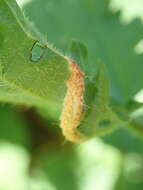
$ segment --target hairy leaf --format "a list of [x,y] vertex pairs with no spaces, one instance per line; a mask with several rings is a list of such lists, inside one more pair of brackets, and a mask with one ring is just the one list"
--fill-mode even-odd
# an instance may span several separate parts
[[[119,122],[116,116],[109,107],[109,95],[108,80],[106,77],[105,70],[102,64],[98,64],[99,71],[97,73],[97,66],[91,70],[91,66],[88,60],[88,55],[86,47],[81,42],[73,42],[69,50],[70,57],[65,56],[54,48],[50,46],[43,35],[39,33],[29,21],[21,12],[17,5],[14,1],[7,0],[5,1],[0,1],[1,10],[0,11],[1,16],[0,25],[1,30],[0,33],[1,42],[0,71],[1,76],[0,77],[1,83],[0,100],[17,104],[24,104],[30,106],[34,106],[46,109],[49,116],[51,116],[50,112],[55,111],[55,116],[51,117],[58,122],[60,118],[60,125],[66,138],[66,139],[77,142],[81,141],[93,136],[103,134],[116,126]],[[13,11],[14,17],[12,14]]]
[[[1,17],[0,22],[0,36],[1,44],[0,48],[1,54],[0,53],[1,75],[0,98],[2,101],[6,101],[14,103],[18,103],[37,106],[41,107],[45,106],[48,110],[52,106],[56,108],[60,112],[65,94],[66,90],[65,80],[67,80],[69,73],[68,69],[68,65],[66,59],[48,47],[48,44],[44,37],[37,32],[33,26],[29,24],[23,16],[20,10],[17,6],[15,2],[9,1],[9,0],[5,2],[1,0],[0,3],[0,13]],[[39,50],[44,53],[36,60],[32,56],[37,46],[39,46]],[[10,10],[8,6],[10,7],[18,20],[15,19]],[[41,46],[35,42],[38,40]],[[29,38],[26,33],[30,36],[33,38]],[[22,28],[19,25],[19,22],[22,27]]]
[[[96,61],[99,60],[106,64],[109,78],[111,85],[111,94],[114,99],[121,103],[127,103],[142,87],[142,83],[143,77],[142,73],[143,67],[143,56],[136,53],[134,49],[136,45],[142,38],[142,34],[143,28],[140,20],[137,19],[126,25],[120,22],[120,13],[111,13],[109,10],[109,4],[110,0],[72,0],[62,0],[58,1],[54,0],[51,1],[43,0],[41,4],[41,0],[34,0],[24,5],[24,10],[29,17],[34,20],[37,27],[44,33],[48,36],[48,40],[55,44],[59,47],[65,48],[71,39],[76,39],[84,42],[88,48],[89,54],[89,61],[90,67],[87,69],[90,70],[90,75],[94,76],[95,72],[94,70]],[[35,10],[34,12],[31,12],[31,8]]]

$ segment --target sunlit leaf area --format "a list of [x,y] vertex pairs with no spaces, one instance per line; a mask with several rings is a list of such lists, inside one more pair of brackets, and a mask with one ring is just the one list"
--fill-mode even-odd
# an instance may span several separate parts
[[[143,190],[143,0],[21,0],[0,0],[0,190]],[[75,70],[81,78],[73,82],[71,77],[72,67],[69,68],[69,63],[74,65]],[[68,93],[78,94],[80,90],[80,101],[76,95],[71,98],[72,106],[68,109]],[[70,81],[73,86],[69,91]],[[71,126],[78,121],[78,126]],[[84,95],[81,94],[84,90]]]

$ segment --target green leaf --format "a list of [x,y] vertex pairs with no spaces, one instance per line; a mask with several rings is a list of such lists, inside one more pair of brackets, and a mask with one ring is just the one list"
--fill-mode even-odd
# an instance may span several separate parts
[[143,139],[138,137],[135,133],[128,128],[124,126],[125,127],[122,127],[116,130],[112,133],[107,135],[107,136],[102,137],[102,138],[105,142],[106,143],[116,147],[117,148],[122,152],[125,153],[141,153],[142,155],[143,151],[142,147],[143,145],[143,141],[142,141]]
[[[122,120],[121,122],[116,115],[109,106],[110,99],[109,94],[109,89],[108,80],[106,76],[105,69],[103,64],[99,63],[99,67],[98,74],[96,79],[96,83],[94,85],[93,89],[96,88],[96,92],[97,91],[92,102],[90,103],[91,107],[87,108],[88,111],[87,112],[84,120],[82,121],[80,127],[79,125],[79,129],[85,133],[88,136],[102,135],[107,133],[114,129],[117,125],[118,126],[122,124]],[[89,91],[85,93],[91,93],[90,89]]]
[[23,118],[22,118],[20,114],[19,114],[10,107],[11,106],[5,105],[1,105],[0,103],[0,141],[3,142],[7,142],[15,144],[27,146],[28,148],[30,141],[30,132],[27,127],[26,124],[26,123]]
[[[69,75],[68,64],[65,57],[56,52],[49,45],[43,36],[38,32],[36,30],[22,14],[19,8],[15,2],[8,0],[4,1],[0,0],[0,8],[0,39],[1,43],[0,50],[1,54],[0,59],[1,71],[0,82],[1,80],[0,93],[0,100],[13,103],[17,103],[24,104],[32,106],[44,107],[48,110],[51,106],[55,108],[59,115],[61,111],[64,97],[66,92],[66,86],[65,82]],[[32,57],[37,49],[35,48],[39,48],[39,54],[41,49],[42,54],[36,58]],[[39,44],[34,42],[38,40]],[[11,14],[14,13],[15,17]],[[27,37],[29,36],[32,37],[32,38]],[[10,8],[12,11],[11,13]],[[21,26],[20,28],[19,23]],[[24,30],[23,32],[22,27]]]
[[121,124],[121,122],[117,117],[115,113],[113,112],[109,106],[110,100],[109,89],[108,78],[107,78],[104,65],[100,63],[96,64],[96,70],[93,67],[93,71],[95,70],[96,76],[96,78],[91,76],[88,69],[86,69],[90,67],[88,59],[88,54],[86,48],[84,44],[80,42],[73,41],[69,49],[68,53],[73,59],[77,61],[85,75],[84,81],[85,85],[84,98],[84,116],[81,122],[77,128],[78,131],[86,137],[91,137],[105,134],[113,129],[117,126]]
[[[134,49],[136,45],[142,38],[142,34],[143,28],[140,20],[137,19],[126,25],[121,23],[119,18],[121,14],[117,13],[114,14],[109,11],[109,0],[81,0],[77,1],[61,0],[60,2],[55,0],[50,1],[44,0],[42,2],[42,4],[40,0],[34,0],[25,4],[23,8],[25,12],[40,30],[44,34],[48,35],[48,40],[52,42],[59,47],[65,48],[71,39],[76,39],[84,42],[88,48],[89,56],[89,61],[90,67],[87,68],[92,76],[95,76],[95,64],[99,59],[106,64],[108,76],[110,80],[111,88],[111,94],[114,99],[121,103],[125,103],[129,101],[142,87],[143,75],[142,76],[143,64],[143,55],[137,55]],[[35,11],[31,11],[33,8]]]
[[[48,117],[52,115],[52,119],[58,121],[61,114],[61,121],[60,125],[63,129],[63,132],[66,137],[69,140],[75,141],[74,138],[69,138],[70,135],[75,133],[78,137],[78,132],[82,136],[88,137],[101,134],[114,126],[116,124],[110,120],[114,120],[119,121],[108,107],[109,101],[109,91],[107,81],[104,73],[104,69],[99,63],[99,70],[97,78],[96,85],[94,85],[94,78],[89,72],[87,68],[89,68],[88,55],[86,47],[81,43],[73,43],[70,51],[77,62],[75,62],[70,58],[65,57],[49,45],[43,36],[38,32],[36,30],[22,14],[14,1],[6,0],[7,4],[1,1],[1,13],[4,18],[0,23],[2,38],[3,42],[1,46],[1,55],[0,59],[1,67],[1,96],[0,100],[14,103],[23,104],[30,106],[38,106],[36,107],[47,109]],[[15,20],[8,8],[8,5],[18,20],[18,22]],[[55,111],[55,116],[50,113],[50,109],[54,113]],[[81,100],[83,97],[83,105],[81,105]],[[84,116],[83,113],[84,103],[85,105]],[[80,125],[79,130],[76,128]],[[24,30],[24,31],[19,27],[21,26]],[[95,94],[97,87],[97,95]],[[78,83],[79,88],[76,87]],[[103,128],[105,124],[106,129]],[[70,114],[70,120],[68,119]],[[67,88],[66,85],[66,80],[67,82]],[[71,134],[69,132],[71,129]]]

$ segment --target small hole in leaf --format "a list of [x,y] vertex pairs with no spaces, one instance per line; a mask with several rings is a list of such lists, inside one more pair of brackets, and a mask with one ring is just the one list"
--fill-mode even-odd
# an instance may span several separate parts
[[31,51],[30,59],[32,62],[36,62],[40,60],[43,56],[45,51],[45,47],[41,47],[43,46],[38,42],[36,41],[33,45]]
[[106,127],[110,125],[111,125],[111,121],[109,120],[103,120],[99,122],[99,126],[102,127]]

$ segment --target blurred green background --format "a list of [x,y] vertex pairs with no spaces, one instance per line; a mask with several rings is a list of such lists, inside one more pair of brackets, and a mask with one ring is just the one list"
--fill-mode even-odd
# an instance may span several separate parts
[[[67,142],[62,138],[60,129],[53,122],[53,126],[49,126],[49,120],[43,115],[39,116],[38,112],[32,109],[28,109],[23,106],[14,106],[1,103],[0,109],[0,190],[129,190],[143,190],[143,138],[138,136],[123,126],[107,136],[90,140],[84,143],[75,145]],[[118,102],[119,107],[132,107],[131,99],[142,105],[143,101],[143,92],[141,90],[142,81],[137,77],[138,83],[135,80],[139,72],[137,66],[133,68],[131,64],[135,60],[138,64],[142,64],[143,42],[142,43],[143,31],[142,23],[143,19],[143,0],[114,0],[110,1],[106,0],[96,0],[97,4],[96,15],[92,6],[93,0],[89,0],[77,3],[78,7],[74,7],[77,0],[69,0],[65,4],[63,0],[16,0],[23,11],[41,32],[47,36],[48,41],[67,54],[68,45],[72,39],[77,39],[83,41],[87,46],[90,53],[90,61],[93,62],[100,58],[108,65],[114,61],[119,64],[125,64],[125,69],[122,70],[117,66],[117,73],[112,73],[114,69],[110,67],[109,72],[111,81],[115,80],[112,85],[112,98]],[[131,111],[131,117],[135,118],[142,128],[143,125],[143,109],[138,109]],[[92,20],[86,16],[86,11],[90,13]],[[96,20],[96,31],[92,25],[94,20]],[[130,76],[127,76],[127,71],[129,67],[131,71]],[[97,39],[100,34],[102,40]],[[91,38],[88,38],[95,35],[95,39]],[[119,79],[114,76],[119,74]],[[104,21],[101,19],[104,15]],[[108,4],[109,8],[105,8]]]

